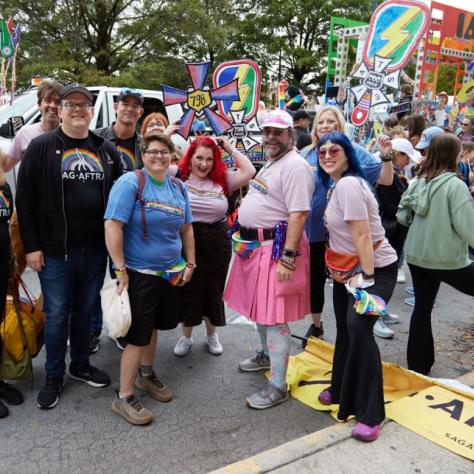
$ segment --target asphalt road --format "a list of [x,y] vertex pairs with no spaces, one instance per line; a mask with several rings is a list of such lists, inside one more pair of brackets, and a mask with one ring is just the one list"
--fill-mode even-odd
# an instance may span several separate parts
[[[34,360],[35,374],[33,391],[28,380],[17,384],[22,389],[26,399],[23,405],[11,408],[11,416],[0,421],[0,473],[80,473],[84,472],[145,473],[191,473],[206,472],[334,424],[329,414],[318,412],[293,399],[286,403],[264,411],[251,410],[245,406],[245,397],[257,390],[263,379],[263,373],[249,374],[239,373],[237,362],[248,357],[258,348],[258,337],[254,328],[235,313],[228,311],[228,326],[218,331],[225,351],[220,357],[209,355],[205,341],[205,330],[201,327],[195,330],[194,345],[186,357],[178,358],[171,352],[179,334],[179,329],[161,333],[156,363],[158,377],[172,388],[174,399],[168,403],[160,403],[143,395],[143,403],[157,414],[155,423],[147,427],[134,427],[112,413],[110,408],[118,378],[120,352],[104,333],[100,351],[91,357],[91,363],[109,372],[114,385],[104,389],[95,389],[79,382],[68,380],[58,406],[54,410],[43,411],[36,408],[36,395],[44,381],[44,351]],[[473,347],[468,335],[473,327],[474,300],[443,285],[433,315],[437,360],[431,376],[455,378],[473,368]],[[390,306],[392,312],[399,314],[402,323],[395,327],[396,334],[393,340],[378,340],[383,359],[405,366],[405,354],[411,308],[403,303],[405,285],[398,285]],[[327,302],[324,315],[325,339],[331,342],[335,341],[335,322],[332,314],[331,289],[329,283],[326,287]],[[303,335],[309,323],[308,319],[291,325],[294,334]],[[301,351],[299,341],[293,338],[292,353]],[[36,292],[39,287],[31,274],[26,277]]]

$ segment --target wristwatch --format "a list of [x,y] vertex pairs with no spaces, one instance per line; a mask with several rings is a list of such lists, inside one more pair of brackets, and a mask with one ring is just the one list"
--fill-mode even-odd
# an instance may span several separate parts
[[288,249],[284,249],[282,253],[283,256],[288,257],[295,258],[297,255],[297,251],[292,250]]
[[383,163],[384,162],[389,162],[393,160],[392,152],[388,154],[381,154],[380,157]]
[[375,273],[369,274],[365,273],[362,269],[361,273],[364,278],[364,279],[369,280],[369,279],[373,279],[375,275],[373,274]]

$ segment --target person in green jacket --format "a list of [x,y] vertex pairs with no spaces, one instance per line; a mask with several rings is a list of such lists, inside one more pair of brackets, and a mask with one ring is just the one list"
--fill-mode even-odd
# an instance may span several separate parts
[[415,294],[415,305],[411,318],[407,354],[408,368],[423,374],[428,374],[434,363],[434,345],[431,324],[431,313],[441,282],[445,282],[463,293],[474,296],[474,264],[469,258],[467,245],[474,246],[474,201],[465,184],[457,175],[457,168],[461,152],[461,141],[454,135],[446,133],[436,136],[432,139],[426,160],[422,163],[417,180],[403,195],[398,208],[397,217],[399,223],[410,227],[405,244],[405,255],[412,277]]

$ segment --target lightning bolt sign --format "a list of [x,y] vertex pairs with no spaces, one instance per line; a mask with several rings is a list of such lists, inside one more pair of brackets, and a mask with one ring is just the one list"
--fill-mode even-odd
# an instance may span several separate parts
[[410,7],[400,18],[393,23],[381,34],[381,38],[387,40],[387,43],[379,50],[378,55],[384,57],[389,57],[410,38],[410,32],[404,29],[409,26],[411,21],[418,16],[420,12],[417,8]]
[[240,99],[233,102],[223,101],[218,103],[219,110],[221,115],[226,116],[232,121],[234,118],[231,112],[243,111],[244,115],[245,121],[250,121],[257,113],[260,94],[261,75],[258,65],[252,60],[240,60],[224,62],[217,67],[213,75],[213,86],[216,88],[230,81],[237,81]]
[[372,16],[367,37],[363,51],[363,59],[367,66],[373,65],[375,56],[390,58],[391,62],[386,72],[392,72],[401,68],[406,64],[429,27],[430,21],[430,11],[424,3],[412,0],[390,0],[383,3],[377,8]]

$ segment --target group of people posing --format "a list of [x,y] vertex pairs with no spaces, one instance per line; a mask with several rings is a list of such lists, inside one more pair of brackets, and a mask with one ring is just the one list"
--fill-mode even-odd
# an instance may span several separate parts
[[[154,368],[159,330],[173,329],[181,323],[183,332],[173,351],[178,356],[185,356],[193,344],[192,329],[205,321],[210,354],[219,355],[223,350],[215,328],[225,325],[224,303],[256,324],[262,348],[238,366],[243,373],[270,369],[269,379],[245,401],[251,408],[266,409],[289,399],[286,381],[291,336],[289,324],[313,314],[308,336],[322,336],[322,316],[327,265],[334,276],[333,300],[337,332],[331,385],[318,397],[322,404],[339,404],[338,416],[342,421],[352,415],[358,420],[352,436],[367,442],[377,438],[385,415],[380,354],[373,334],[376,318],[356,314],[345,284],[377,294],[388,303],[395,287],[402,248],[412,274],[416,301],[410,327],[407,367],[427,375],[435,363],[430,314],[441,281],[474,296],[474,265],[468,258],[468,245],[474,246],[474,202],[465,183],[457,176],[462,142],[452,134],[442,133],[429,139],[426,156],[419,160],[412,184],[400,193],[400,183],[414,150],[407,138],[381,137],[378,142],[379,158],[347,139],[343,117],[336,108],[324,107],[317,112],[311,134],[312,144],[298,153],[293,116],[281,109],[263,114],[261,124],[266,161],[257,174],[253,164],[224,138],[204,136],[194,138],[177,162],[172,136],[177,127],[160,114],[145,119],[141,137],[135,131],[144,109],[140,90],[122,89],[115,105],[118,120],[107,129],[89,131],[94,102],[90,91],[78,84],[63,87],[49,80],[37,91],[43,122],[20,130],[4,163],[5,170],[21,160],[15,203],[27,264],[39,274],[45,309],[46,382],[36,398],[40,409],[56,407],[64,383],[68,337],[70,342],[69,377],[96,387],[107,387],[111,381],[107,373],[89,364],[90,353],[97,350],[102,326],[99,294],[109,261],[118,292],[128,289],[133,323],[121,344],[120,383],[111,410],[134,425],[149,424],[155,417],[134,394],[135,387],[164,402],[172,399],[171,389],[157,378]],[[378,199],[382,189],[397,202],[395,213],[400,224],[408,229],[401,244],[387,239]],[[0,213],[2,256],[9,256],[8,222],[13,211],[11,194],[3,178],[2,191],[9,208]],[[232,229],[227,225],[228,198],[234,191],[249,186]],[[223,151],[234,158],[235,170],[227,169],[222,160]],[[3,306],[8,273],[2,274],[0,298]],[[232,251],[236,254],[226,282]],[[333,260],[344,261],[346,266],[333,266]],[[386,323],[397,322],[389,314]],[[17,390],[5,383],[10,393]]]

